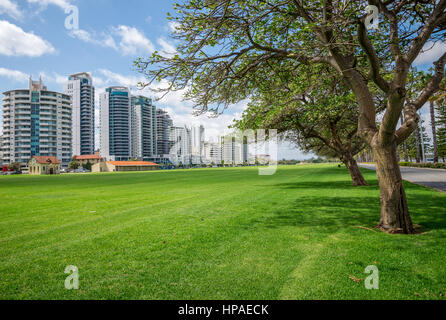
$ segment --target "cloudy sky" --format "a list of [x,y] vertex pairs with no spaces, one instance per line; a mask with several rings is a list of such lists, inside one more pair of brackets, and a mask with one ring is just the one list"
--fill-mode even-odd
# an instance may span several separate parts
[[[27,88],[29,76],[38,79],[40,75],[50,90],[61,91],[63,83],[69,74],[80,72],[92,72],[97,95],[109,86],[118,85],[130,86],[137,93],[136,84],[145,79],[133,69],[133,59],[150,55],[154,50],[171,52],[175,49],[169,37],[172,27],[166,19],[167,12],[172,10],[173,0],[128,0],[124,1],[112,0],[0,0],[0,92],[14,89]],[[165,108],[173,117],[175,124],[203,124],[209,137],[224,133],[227,126],[246,108],[246,101],[230,107],[220,118],[210,119],[205,116],[195,117],[191,115],[192,108],[189,103],[182,101],[181,93],[172,93],[156,103],[158,107]],[[416,61],[419,66],[429,66],[434,59],[446,49],[446,45],[438,44]],[[284,143],[279,149],[279,158],[294,158],[301,159],[311,157]],[[66,28],[66,21],[72,12],[73,4],[79,11],[79,26],[78,30]],[[140,93],[153,97],[153,92],[145,91]]]

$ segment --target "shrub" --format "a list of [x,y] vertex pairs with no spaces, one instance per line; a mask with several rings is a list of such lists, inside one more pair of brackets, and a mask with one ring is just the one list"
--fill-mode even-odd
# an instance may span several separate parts
[[399,165],[402,166],[416,167],[423,168],[427,168],[442,169],[446,169],[446,163],[420,163],[404,162],[400,162]]

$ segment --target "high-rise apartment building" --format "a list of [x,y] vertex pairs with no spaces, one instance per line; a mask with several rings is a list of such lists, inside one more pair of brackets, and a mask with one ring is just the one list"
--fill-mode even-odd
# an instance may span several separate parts
[[199,164],[203,162],[204,158],[204,150],[205,130],[202,124],[198,126],[192,126],[190,130],[191,136],[191,145],[190,149],[191,155],[191,160],[193,164]]
[[181,162],[183,165],[190,164],[190,147],[191,143],[190,134],[190,130],[185,126],[172,126],[170,129],[170,140],[172,145],[170,150],[171,160],[174,164],[178,164]]
[[72,141],[71,131],[72,125],[71,119],[72,115],[71,97],[65,94],[53,91],[49,91],[43,84],[42,80],[36,81],[29,79],[29,88],[9,91],[3,93],[3,159],[5,164],[16,162],[26,165],[32,156],[55,156],[62,162],[62,166],[67,166],[71,159],[72,151],[71,147]]
[[72,97],[72,151],[74,155],[88,155],[94,153],[95,143],[95,108],[94,104],[95,96],[95,89],[94,89],[91,75],[87,73],[78,73],[70,76],[68,80],[64,85],[64,93]]
[[3,137],[4,136],[0,135],[0,166],[4,165],[3,164]]
[[204,142],[204,161],[205,163],[218,165],[221,164],[222,156],[222,149],[220,143],[210,142]]
[[154,158],[157,154],[157,114],[155,105],[152,104],[152,99],[142,96],[133,96],[132,99],[131,122],[131,156],[134,158]]
[[105,92],[100,95],[100,154],[108,160],[128,160],[131,156],[131,94],[129,88],[125,87],[108,87]]
[[157,154],[160,156],[168,155],[170,152],[171,143],[170,142],[170,131],[173,124],[171,117],[169,116],[167,112],[161,109],[156,109],[157,123]]
[[225,164],[244,164],[243,153],[243,143],[238,139],[231,135],[227,135],[229,136],[221,137],[222,159]]

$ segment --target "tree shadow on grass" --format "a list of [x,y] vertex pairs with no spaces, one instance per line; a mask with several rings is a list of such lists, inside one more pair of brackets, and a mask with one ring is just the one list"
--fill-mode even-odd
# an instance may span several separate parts
[[357,188],[361,190],[367,189],[371,190],[376,191],[378,186],[378,181],[370,181],[368,186],[354,187],[351,181],[315,181],[317,182],[309,181],[300,181],[302,182],[297,182],[276,184],[271,187],[283,189],[317,189],[321,190],[326,189],[334,189],[338,190],[343,189],[353,191]]
[[279,228],[289,226],[294,227],[317,228],[322,233],[332,233],[339,232],[340,229],[349,228],[356,226],[372,227],[377,224],[379,217],[379,199],[371,197],[356,199],[333,197],[316,196],[314,197],[302,197],[297,199],[287,207],[272,210],[272,216],[263,220],[262,223],[266,228]]
[[426,187],[420,186],[410,183],[404,183],[407,196],[409,211],[412,217],[413,222],[422,226],[430,230],[437,229],[446,229],[446,194],[440,192]]
[[[306,181],[273,185],[272,187],[284,189],[314,189],[323,191],[310,196],[299,197],[287,206],[271,210],[272,216],[257,222],[268,228],[277,228],[288,226],[318,228],[321,233],[335,233],[342,229],[361,226],[369,228],[373,228],[378,224],[380,215],[380,203],[377,182],[372,180],[369,186],[359,187],[362,192],[358,193],[357,187],[353,187],[349,181],[338,181],[312,182]],[[429,230],[438,229],[446,229],[446,196],[439,195],[436,191],[428,192],[421,187],[409,183],[405,184],[409,208],[414,223],[421,225]],[[333,196],[328,193],[327,189],[345,190],[345,196]]]

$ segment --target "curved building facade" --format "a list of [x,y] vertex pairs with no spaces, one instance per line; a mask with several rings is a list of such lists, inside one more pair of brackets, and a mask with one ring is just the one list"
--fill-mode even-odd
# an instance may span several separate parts
[[66,167],[71,160],[72,152],[71,144],[72,140],[71,129],[72,123],[71,118],[72,112],[71,97],[65,94],[53,91],[49,91],[43,84],[42,80],[37,81],[29,80],[29,89],[22,89],[3,92],[3,162],[7,164],[20,162],[24,167],[33,156],[39,156],[56,157],[62,162],[62,166]]

